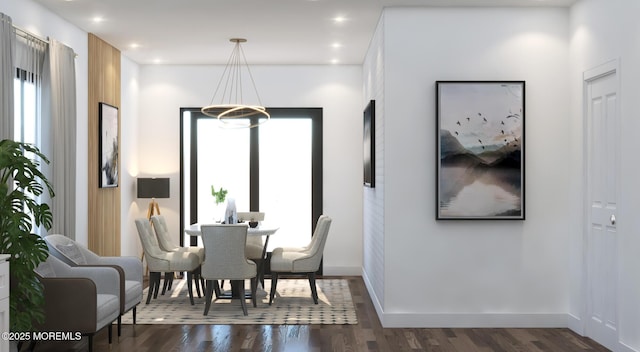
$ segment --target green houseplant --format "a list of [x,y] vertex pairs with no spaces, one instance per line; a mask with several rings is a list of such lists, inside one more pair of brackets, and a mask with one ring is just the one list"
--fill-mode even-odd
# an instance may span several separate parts
[[38,197],[46,191],[51,197],[55,196],[51,184],[39,169],[40,161],[50,163],[35,145],[3,139],[0,143],[0,253],[9,254],[11,282],[10,299],[10,316],[11,330],[16,332],[33,330],[33,322],[43,322],[44,318],[43,308],[44,302],[43,289],[34,272],[35,268],[49,256],[46,243],[42,238],[33,232],[34,225],[50,229],[53,219],[50,207],[45,203],[39,202]]
[[214,186],[212,184],[211,187],[211,192],[213,197],[214,197],[216,204],[217,205],[224,202],[226,198],[226,196],[228,192],[227,190],[221,187],[220,187],[219,191],[216,191]]

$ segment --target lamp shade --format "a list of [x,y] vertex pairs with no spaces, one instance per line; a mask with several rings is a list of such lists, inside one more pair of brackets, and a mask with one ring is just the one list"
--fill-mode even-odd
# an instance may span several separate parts
[[170,178],[137,178],[137,198],[170,198]]

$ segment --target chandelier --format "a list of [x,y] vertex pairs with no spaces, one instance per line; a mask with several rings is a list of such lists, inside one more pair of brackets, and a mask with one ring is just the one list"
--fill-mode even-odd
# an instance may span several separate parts
[[[210,105],[204,107],[200,110],[205,115],[216,118],[221,122],[223,127],[232,128],[250,128],[255,127],[269,120],[270,116],[261,102],[254,80],[240,43],[248,41],[243,38],[231,38],[229,42],[236,43],[212,97]],[[245,104],[243,100],[243,71],[247,71],[258,105],[253,105]]]

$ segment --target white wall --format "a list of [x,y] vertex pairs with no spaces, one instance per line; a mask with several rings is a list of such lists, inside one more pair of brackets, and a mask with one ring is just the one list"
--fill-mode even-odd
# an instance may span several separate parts
[[384,146],[385,146],[384,135],[385,108],[384,99],[385,68],[384,61],[384,16],[381,16],[378,25],[371,41],[368,53],[363,64],[363,82],[364,94],[363,105],[373,99],[375,103],[375,188],[363,187],[363,278],[380,316],[381,308],[384,298],[385,276],[385,245],[384,229],[385,211]]
[[121,151],[121,164],[120,177],[121,199],[121,256],[141,256],[142,249],[135,225],[133,220],[141,215],[137,200],[136,178],[138,174],[138,118],[140,114],[139,107],[139,65],[122,55],[121,60]]
[[[385,286],[382,321],[387,326],[565,326],[569,301],[568,280],[569,223],[564,215],[569,205],[567,187],[572,182],[565,166],[568,160],[569,96],[568,10],[557,8],[389,8],[384,13],[384,147],[385,210],[384,230]],[[435,84],[436,80],[526,80],[526,221],[435,221],[435,135]]]
[[76,169],[76,180],[77,184],[76,193],[76,240],[86,245],[88,240],[88,212],[87,208],[88,196],[87,162],[88,128],[88,44],[87,33],[70,24],[40,5],[28,0],[3,0],[0,4],[0,11],[10,16],[14,25],[31,33],[43,38],[49,37],[57,40],[72,48],[77,55],[76,62],[76,108],[77,112]]
[[582,231],[584,219],[582,211],[583,207],[582,188],[584,184],[583,171],[583,142],[582,73],[615,58],[620,61],[620,94],[621,132],[619,137],[621,145],[621,172],[618,222],[619,240],[618,308],[620,351],[640,351],[640,264],[640,222],[638,201],[640,194],[637,181],[640,177],[640,165],[637,152],[640,148],[637,132],[640,128],[640,102],[637,98],[640,94],[637,81],[640,76],[640,47],[638,37],[640,30],[640,2],[633,0],[582,0],[573,7],[571,13],[571,104],[571,130],[576,132],[571,137],[571,154],[578,156],[571,165],[571,178],[579,181],[573,186],[570,207],[575,210],[571,214],[573,224],[571,234],[573,251],[571,257],[571,303],[572,327],[579,332],[584,327],[582,319],[585,307],[585,297],[583,287],[583,239]]
[[[360,66],[252,66],[252,73],[264,105],[274,107],[322,107],[324,128],[324,212],[333,218],[332,228],[325,247],[324,266],[325,274],[337,274],[360,275],[362,263],[362,76]],[[198,107],[208,104],[222,72],[223,66],[176,66],[148,65],[140,67],[140,92],[138,124],[138,171],[140,175],[165,175],[171,178],[171,199],[158,199],[171,231],[179,231],[179,141],[179,108],[184,107]],[[139,216],[145,216],[146,203],[142,199],[138,204]]]

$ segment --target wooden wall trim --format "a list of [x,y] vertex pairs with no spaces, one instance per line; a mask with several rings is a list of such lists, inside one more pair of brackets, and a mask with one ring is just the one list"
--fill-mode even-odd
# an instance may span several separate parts
[[[99,130],[98,126],[99,118],[99,103],[103,102],[118,108],[119,112],[118,120],[119,150],[120,155],[122,154],[120,133],[121,119],[121,58],[120,51],[90,32],[88,36],[88,186],[88,248],[101,256],[120,256],[121,248],[121,188],[99,188]],[[118,157],[118,170],[122,170],[120,161]],[[120,186],[120,175],[118,175],[118,183]]]

